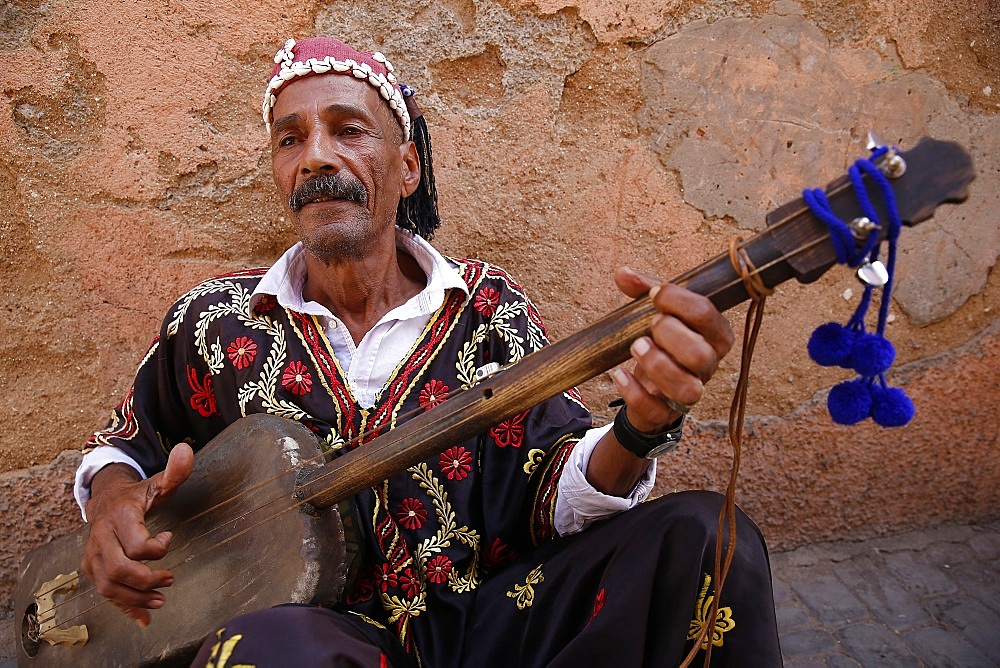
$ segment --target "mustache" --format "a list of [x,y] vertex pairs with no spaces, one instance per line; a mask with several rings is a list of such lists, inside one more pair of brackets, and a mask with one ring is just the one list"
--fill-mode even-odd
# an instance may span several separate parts
[[289,198],[289,207],[292,212],[297,213],[306,205],[314,201],[330,199],[342,199],[362,203],[366,201],[368,196],[368,190],[361,181],[354,176],[343,172],[322,174],[311,178],[294,191]]

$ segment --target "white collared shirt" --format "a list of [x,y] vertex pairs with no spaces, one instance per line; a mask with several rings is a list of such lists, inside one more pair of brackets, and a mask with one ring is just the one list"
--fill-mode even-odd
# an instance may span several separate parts
[[[352,394],[364,408],[372,406],[392,372],[408,353],[434,314],[443,303],[447,289],[460,289],[468,296],[468,287],[455,267],[422,238],[397,229],[397,248],[414,258],[428,279],[425,288],[406,302],[385,314],[356,346],[345,324],[321,304],[303,299],[303,288],[306,277],[305,251],[300,242],[291,248],[266,272],[251,297],[251,305],[266,294],[275,296],[279,305],[298,312],[316,316],[330,341],[339,364],[344,371]],[[607,426],[589,430],[576,446],[560,478],[555,511],[555,529],[561,536],[576,533],[591,523],[630,508],[649,496],[655,476],[655,460],[629,497],[618,497],[602,494],[590,485],[585,476],[590,457],[598,441],[611,428]],[[143,470],[125,452],[110,446],[101,446],[85,454],[76,475],[74,493],[86,521],[85,506],[90,497],[90,481],[100,469],[112,463],[127,463],[145,478]]]
[[316,316],[331,343],[338,362],[346,375],[352,394],[365,409],[373,406],[377,395],[394,370],[414,345],[433,315],[444,302],[446,289],[459,289],[468,297],[468,287],[456,268],[422,238],[397,229],[397,248],[414,258],[427,278],[426,287],[418,294],[386,313],[357,345],[344,323],[320,303],[304,300],[303,289],[306,277],[305,251],[301,243],[290,248],[266,273],[251,296],[251,309],[263,295],[274,295],[281,306],[297,312]]

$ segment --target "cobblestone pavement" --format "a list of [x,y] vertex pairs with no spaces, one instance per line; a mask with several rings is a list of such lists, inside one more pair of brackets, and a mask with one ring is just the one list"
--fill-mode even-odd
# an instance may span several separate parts
[[1000,666],[1000,521],[976,526],[950,525],[863,542],[816,544],[771,556],[776,609],[785,665],[791,668],[811,666],[905,666],[960,667]]

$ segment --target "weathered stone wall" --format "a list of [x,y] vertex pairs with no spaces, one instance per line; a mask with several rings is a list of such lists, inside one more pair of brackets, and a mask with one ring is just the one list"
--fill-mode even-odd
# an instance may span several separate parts
[[[444,226],[435,242],[445,253],[489,259],[513,270],[546,315],[554,338],[562,337],[623,302],[613,288],[609,270],[623,264],[670,277],[720,251],[730,236],[760,230],[767,210],[839,175],[863,150],[868,129],[905,148],[924,135],[959,141],[973,153],[979,173],[967,204],[940,208],[933,220],[903,234],[892,335],[900,355],[890,380],[910,392],[919,410],[913,425],[898,430],[836,427],[825,414],[825,391],[845,375],[809,363],[804,344],[816,324],[848,318],[861,292],[849,272],[835,270],[811,286],[785,285],[771,299],[754,369],[740,497],[774,546],[883,533],[939,522],[995,518],[1000,507],[1000,339],[998,281],[992,270],[1000,247],[1000,47],[1000,11],[995,0],[820,3],[816,0],[568,2],[549,0],[162,2],[6,0],[0,11],[0,280],[5,285],[0,340],[0,461],[4,538],[0,545],[0,600],[7,601],[16,563],[25,550],[79,522],[67,493],[69,456],[118,402],[170,302],[196,281],[227,270],[269,264],[293,240],[271,186],[258,102],[275,50],[287,36],[330,33],[363,48],[381,48],[416,89],[432,130]],[[739,364],[735,353],[726,362],[694,416],[685,450],[662,461],[660,491],[688,487],[724,488],[729,458],[722,428]],[[602,376],[583,389],[603,420],[612,383]]]

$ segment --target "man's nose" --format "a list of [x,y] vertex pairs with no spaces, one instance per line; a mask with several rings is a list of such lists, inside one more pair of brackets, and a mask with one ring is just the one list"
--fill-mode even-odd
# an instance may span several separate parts
[[306,147],[300,163],[300,169],[303,174],[318,174],[324,172],[338,172],[344,163],[338,151],[338,144],[335,137],[331,137],[328,133],[317,130],[310,134],[306,143]]

